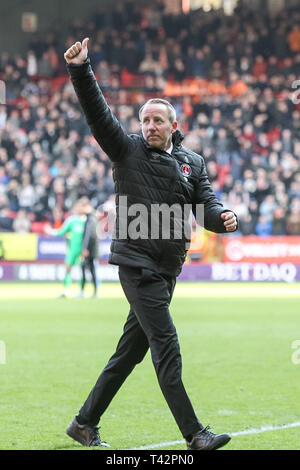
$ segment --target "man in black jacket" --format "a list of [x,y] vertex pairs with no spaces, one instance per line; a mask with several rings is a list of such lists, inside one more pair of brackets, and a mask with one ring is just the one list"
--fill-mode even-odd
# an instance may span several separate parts
[[93,293],[93,298],[97,297],[98,286],[97,269],[96,265],[99,253],[99,242],[97,232],[97,224],[98,222],[96,214],[91,203],[87,197],[82,197],[79,201],[81,204],[83,212],[86,216],[86,220],[84,229],[82,245],[81,266],[82,271],[81,288],[80,292],[77,297],[83,297],[86,281],[86,270],[88,269],[91,274],[94,292]]
[[[206,229],[219,233],[236,231],[237,219],[233,212],[225,209],[213,193],[207,175],[203,158],[182,145],[183,136],[177,128],[176,113],[170,103],[164,100],[150,100],[140,109],[140,116],[142,135],[127,135],[105,101],[89,63],[86,37],[81,43],[77,42],[68,49],[64,55],[73,85],[90,128],[96,140],[112,161],[116,195],[116,230],[111,246],[110,263],[118,265],[120,281],[131,308],[115,353],[111,357],[81,409],[67,429],[67,434],[84,445],[94,446],[105,445],[100,439],[97,424],[113,398],[136,364],[141,362],[149,348],[159,384],[169,407],[189,449],[216,449],[226,444],[231,439],[228,434],[215,435],[200,423],[185,390],[181,377],[182,370],[180,349],[176,330],[169,312],[169,307],[177,278],[186,257],[188,236],[186,230],[178,236],[177,226],[186,227],[185,207],[191,208],[196,217],[198,206],[204,209],[204,225]],[[170,221],[168,225],[153,215],[158,207],[169,208]],[[133,218],[139,210],[142,215],[138,218]],[[166,237],[166,225],[170,231]]]

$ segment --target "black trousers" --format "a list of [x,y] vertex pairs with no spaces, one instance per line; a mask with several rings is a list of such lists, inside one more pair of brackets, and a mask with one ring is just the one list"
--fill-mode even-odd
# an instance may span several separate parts
[[96,425],[113,398],[127,377],[137,364],[141,362],[150,346],[152,359],[160,387],[170,409],[183,436],[186,437],[195,433],[203,427],[197,418],[182,382],[182,363],[177,333],[168,309],[175,287],[176,279],[165,277],[155,272],[145,269],[120,266],[119,275],[121,284],[130,306],[130,311],[115,352],[102,372],[79,413],[80,418],[92,425]]
[[82,274],[81,285],[81,289],[84,290],[86,282],[86,269],[90,269],[89,270],[91,274],[95,293],[97,292],[98,282],[97,283],[96,264],[96,257],[88,256],[89,257],[85,258],[81,265]]

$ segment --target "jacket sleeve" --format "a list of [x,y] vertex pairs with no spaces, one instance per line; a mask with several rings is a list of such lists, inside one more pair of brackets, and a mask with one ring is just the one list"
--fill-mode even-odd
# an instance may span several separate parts
[[54,236],[60,237],[63,236],[70,231],[71,223],[71,221],[69,217],[64,221],[64,222],[62,226],[59,230],[55,231]]
[[202,159],[200,176],[196,186],[195,197],[193,208],[194,215],[198,224],[203,225],[203,214],[204,216],[204,226],[207,230],[218,233],[227,233],[224,224],[224,222],[221,218],[221,214],[225,212],[234,212],[229,209],[225,209],[222,203],[218,201],[217,197],[213,191],[210,183],[208,177],[204,161]]
[[119,161],[132,144],[132,140],[123,130],[118,120],[111,111],[100,89],[90,64],[90,60],[88,58],[83,64],[79,65],[70,63],[66,65],[75,91],[89,126],[93,135],[100,146],[112,161]]

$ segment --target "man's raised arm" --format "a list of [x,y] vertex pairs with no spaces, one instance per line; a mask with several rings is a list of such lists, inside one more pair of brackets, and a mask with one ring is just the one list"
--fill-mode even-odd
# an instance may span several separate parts
[[120,160],[131,144],[131,140],[124,131],[116,117],[112,113],[101,91],[91,67],[88,55],[88,43],[89,39],[85,38],[82,42],[76,42],[65,52],[64,57],[67,63],[67,68],[73,85],[89,126],[93,135],[101,147],[113,162]]

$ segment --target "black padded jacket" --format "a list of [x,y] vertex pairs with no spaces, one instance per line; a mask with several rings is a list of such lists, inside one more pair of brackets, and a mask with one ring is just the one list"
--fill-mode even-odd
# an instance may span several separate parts
[[[177,222],[179,212],[174,213],[170,212],[170,229],[168,237],[161,233],[151,236],[152,229],[149,216],[153,207],[160,207],[167,204],[169,208],[190,206],[196,215],[196,209],[200,204],[204,209],[204,226],[207,230],[219,233],[227,232],[220,215],[227,210],[217,199],[211,187],[207,174],[203,157],[182,146],[183,134],[178,130],[173,133],[173,149],[171,154],[150,146],[141,135],[127,134],[110,109],[101,91],[88,59],[82,65],[68,64],[67,68],[73,85],[88,124],[95,139],[112,162],[116,196],[116,229],[111,245],[109,260],[110,264],[133,266],[153,270],[169,276],[176,276],[180,273],[185,260],[188,247],[188,239],[186,229],[180,238],[174,228]],[[143,226],[140,237],[131,234],[130,223],[136,228],[139,221]],[[147,214],[139,212],[140,207],[148,208]],[[159,227],[158,218],[154,218]]]

